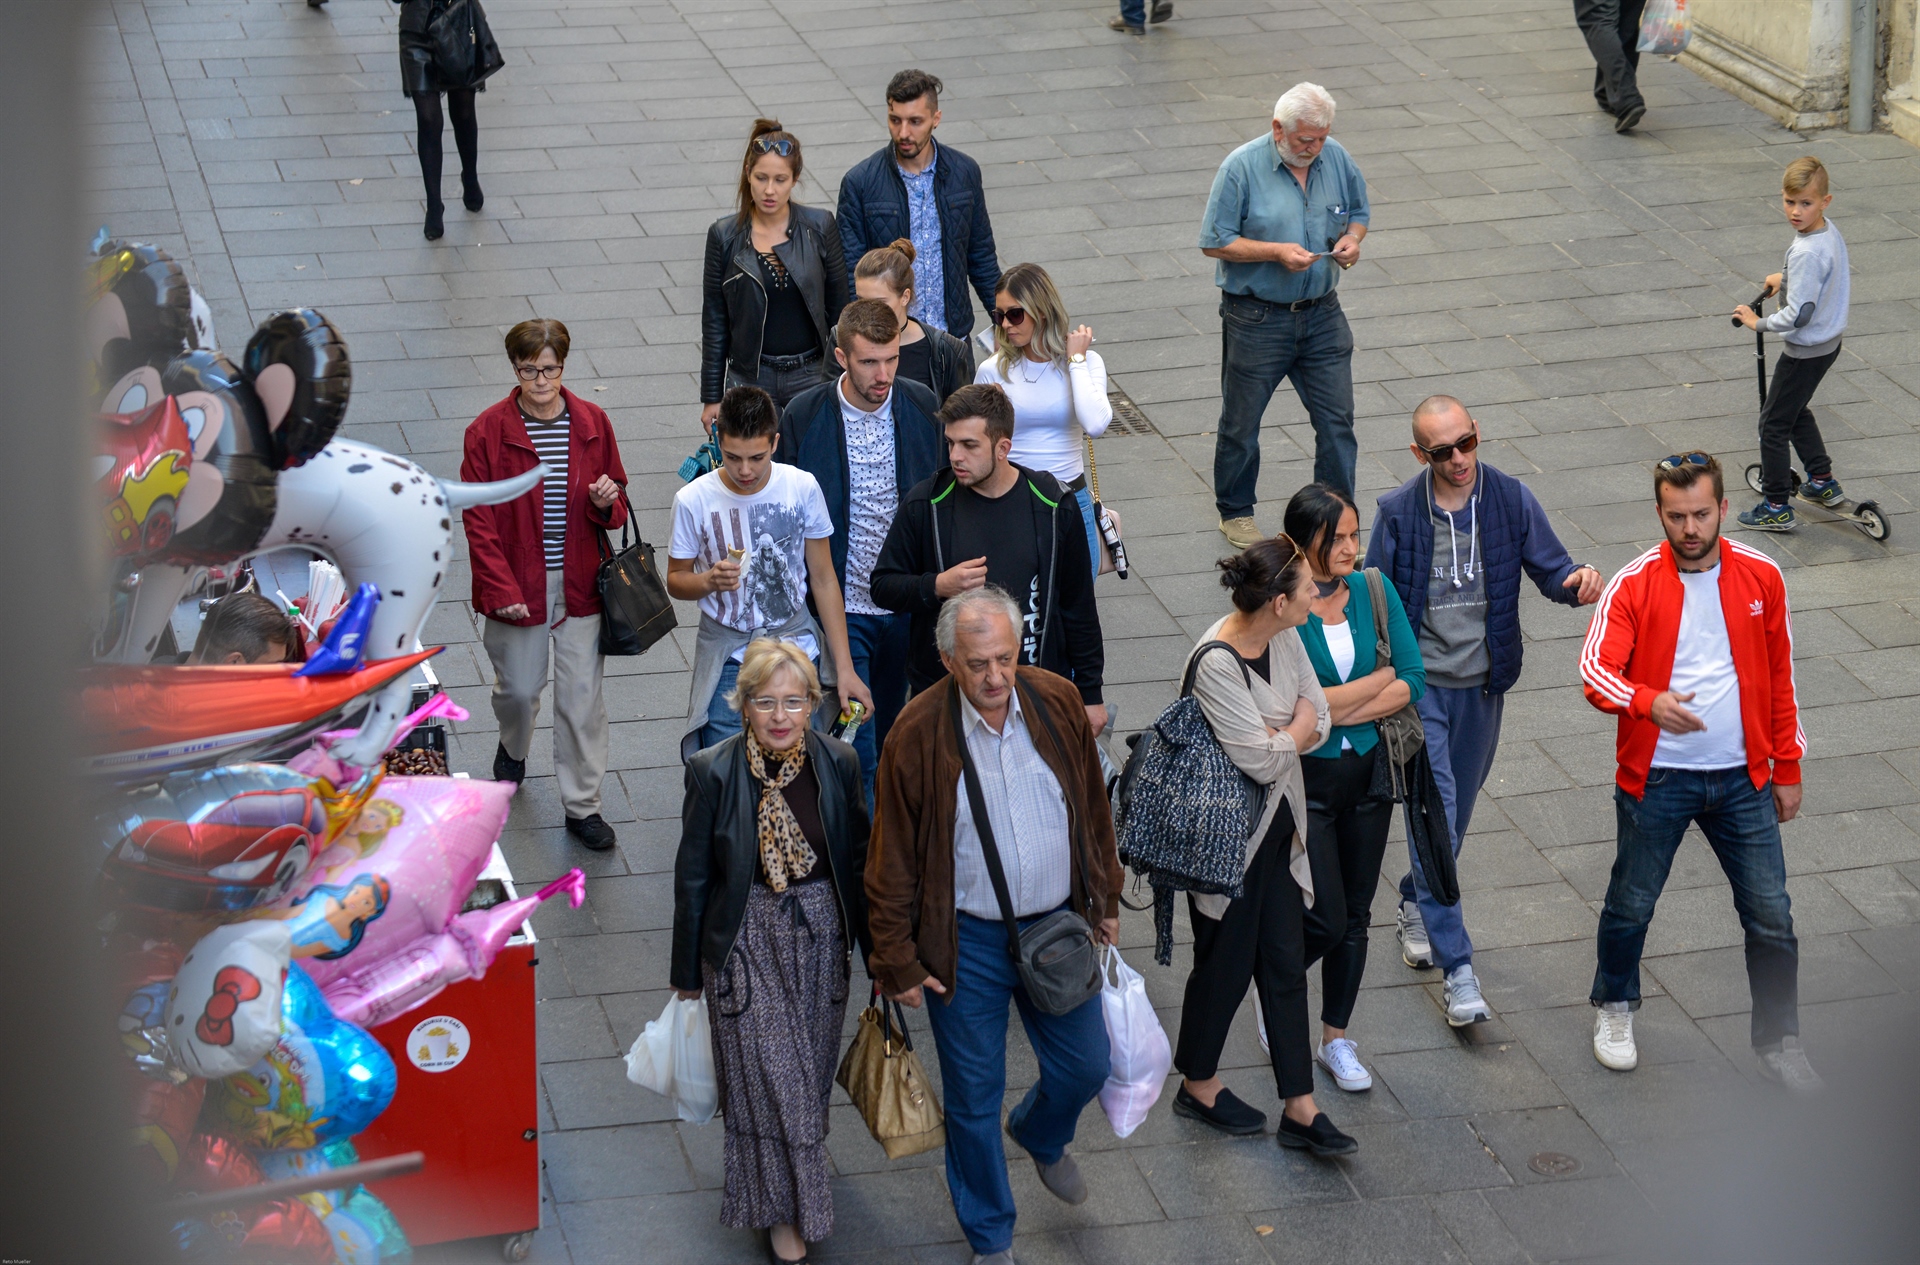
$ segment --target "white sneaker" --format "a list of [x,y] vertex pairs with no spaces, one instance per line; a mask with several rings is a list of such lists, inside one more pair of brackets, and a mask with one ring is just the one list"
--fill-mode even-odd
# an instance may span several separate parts
[[1315,1051],[1315,1059],[1330,1072],[1339,1088],[1350,1093],[1369,1090],[1373,1083],[1372,1076],[1359,1059],[1355,1044],[1351,1039],[1340,1038],[1320,1044]]
[[1596,1058],[1603,1066],[1616,1071],[1631,1071],[1637,1066],[1637,1048],[1633,1033],[1633,1015],[1626,1003],[1605,1003],[1595,1010],[1596,1018],[1592,1046]]
[[1456,1028],[1491,1019],[1491,1012],[1484,1000],[1481,989],[1470,964],[1461,964],[1446,977],[1444,993],[1447,1023]]
[[1813,1094],[1824,1088],[1824,1082],[1811,1067],[1797,1037],[1787,1035],[1777,1047],[1757,1051],[1761,1076],[1780,1084],[1796,1094]]
[[1403,959],[1410,968],[1425,969],[1433,966],[1432,951],[1422,916],[1417,906],[1408,906],[1403,902],[1396,910],[1397,928],[1397,937],[1401,943]]

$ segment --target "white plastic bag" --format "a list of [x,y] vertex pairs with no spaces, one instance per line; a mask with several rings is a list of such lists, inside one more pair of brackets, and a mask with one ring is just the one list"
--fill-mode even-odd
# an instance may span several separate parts
[[717,1112],[717,1089],[707,1009],[704,997],[688,1000],[674,996],[657,1019],[647,1025],[626,1055],[628,1080],[674,1100],[680,1120],[698,1124],[708,1123]]
[[1142,976],[1128,965],[1114,947],[1108,945],[1103,966],[1101,1002],[1110,1045],[1110,1074],[1098,1095],[1117,1137],[1126,1138],[1140,1125],[1160,1095],[1173,1060],[1168,1039],[1149,1000]]
[[1691,36],[1690,18],[1687,9],[1688,0],[1649,0],[1644,9],[1637,42],[1637,51],[1665,55],[1677,55],[1688,46]]

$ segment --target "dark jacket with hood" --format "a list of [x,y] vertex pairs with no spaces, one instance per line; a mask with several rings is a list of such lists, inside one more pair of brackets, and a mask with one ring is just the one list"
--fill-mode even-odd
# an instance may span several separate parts
[[[1104,649],[1084,522],[1077,502],[1050,473],[1015,466],[1021,477],[1005,495],[1023,498],[1030,504],[1039,562],[1036,650],[1028,662],[1071,680],[1087,706],[1102,703]],[[955,538],[954,491],[958,484],[948,468],[917,485],[904,497],[871,577],[871,593],[877,606],[910,616],[908,680],[917,693],[947,675],[935,642],[935,625],[943,601],[934,590],[937,574],[964,560],[950,555],[950,544]]]
[[[768,302],[749,226],[730,213],[715,221],[708,230],[703,275],[701,395],[703,405],[718,402],[724,393],[727,364],[731,362],[742,377],[758,376]],[[831,357],[829,332],[849,299],[848,274],[833,213],[821,209],[791,204],[788,241],[776,245],[772,253],[779,258],[802,295],[814,324],[822,357]]]

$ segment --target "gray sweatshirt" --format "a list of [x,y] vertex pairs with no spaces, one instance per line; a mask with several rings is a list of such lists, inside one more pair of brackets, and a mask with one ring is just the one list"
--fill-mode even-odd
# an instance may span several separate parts
[[1819,230],[1798,234],[1787,250],[1783,271],[1784,300],[1778,310],[1760,320],[1759,330],[1782,335],[1785,355],[1796,358],[1817,358],[1838,349],[1846,323],[1850,295],[1849,262],[1846,245],[1837,228],[1828,220]]

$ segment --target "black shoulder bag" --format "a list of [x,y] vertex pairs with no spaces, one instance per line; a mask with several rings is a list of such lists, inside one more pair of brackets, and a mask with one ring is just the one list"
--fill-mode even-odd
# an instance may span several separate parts
[[[1101,969],[1091,926],[1073,910],[1057,910],[1040,918],[1022,931],[1019,926],[976,769],[966,740],[958,683],[954,682],[948,711],[962,761],[969,805],[1008,937],[1009,951],[1031,1002],[1044,1013],[1058,1016],[1070,1013],[1101,991]],[[1042,709],[1043,721],[1059,746],[1058,736]]]
[[595,531],[601,557],[595,583],[603,607],[599,639],[600,654],[608,656],[630,656],[642,654],[677,626],[677,617],[655,563],[653,547],[634,532],[628,541],[635,514],[623,491],[621,499],[627,511],[618,552],[611,550],[604,531]]

